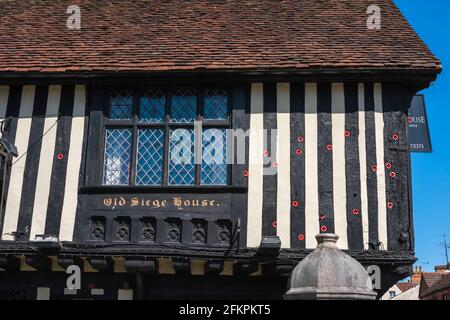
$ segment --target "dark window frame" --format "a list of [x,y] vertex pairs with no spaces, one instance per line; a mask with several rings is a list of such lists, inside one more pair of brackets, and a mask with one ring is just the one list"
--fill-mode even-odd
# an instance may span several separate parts
[[[101,184],[103,187],[128,188],[162,188],[185,187],[198,187],[207,188],[228,187],[232,186],[232,164],[227,164],[227,185],[209,185],[201,184],[201,164],[195,164],[195,183],[191,185],[181,185],[169,184],[169,141],[171,129],[185,128],[187,129],[194,128],[194,122],[184,123],[170,121],[171,109],[171,98],[173,94],[179,90],[189,90],[196,91],[197,95],[197,115],[195,121],[202,121],[202,129],[233,129],[233,120],[232,91],[229,86],[220,86],[213,85],[209,86],[150,86],[146,87],[136,86],[120,86],[108,87],[105,92],[106,96],[103,118],[102,139],[101,144],[102,148],[101,165]],[[137,151],[138,133],[140,129],[159,129],[163,129],[164,133],[163,174],[162,180],[162,184],[152,185],[136,184]],[[111,129],[132,129],[131,161],[130,162],[129,183],[126,185],[108,185],[104,183],[106,131]],[[165,93],[165,114],[163,122],[139,122],[139,103],[140,97],[150,90],[161,91]],[[212,120],[204,119],[204,93],[208,90],[221,90],[226,93],[227,99],[227,120]],[[111,105],[110,101],[112,92],[127,91],[133,96],[132,118],[128,120],[118,120],[109,118]],[[232,152],[230,147],[226,153]]]

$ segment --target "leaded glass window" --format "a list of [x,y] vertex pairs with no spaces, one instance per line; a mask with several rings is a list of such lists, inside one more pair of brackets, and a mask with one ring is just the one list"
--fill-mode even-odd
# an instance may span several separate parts
[[110,97],[110,111],[109,118],[115,120],[120,120],[131,119],[133,114],[133,97],[130,92],[126,91],[118,91],[112,93]]
[[178,128],[170,131],[170,141],[169,148],[170,152],[169,165],[169,185],[191,185],[195,184],[195,172],[194,149],[194,130],[190,129]]
[[226,120],[228,115],[228,102],[226,92],[221,90],[208,90],[205,92],[204,103],[204,120]]
[[162,129],[139,129],[138,134],[137,154],[136,173],[136,185],[161,185],[163,176],[163,167],[164,145],[164,133]]
[[178,90],[172,95],[171,102],[171,121],[179,123],[186,123],[193,122],[197,117],[197,95],[195,91],[191,90]]
[[165,116],[166,98],[164,92],[157,90],[149,90],[146,94],[140,97],[139,110],[139,121],[142,122],[149,122],[147,123],[155,122],[159,123],[164,121]]
[[[174,90],[156,89],[147,89],[143,90],[126,90],[110,92],[109,106],[106,118],[103,176],[103,185],[138,186],[186,186],[197,185],[212,186],[227,185],[229,181],[229,166],[227,162],[227,138],[226,129],[231,127],[229,112],[229,99],[226,89],[178,89]],[[202,121],[203,129],[200,133],[199,144],[196,140],[194,121]],[[196,159],[195,150],[197,146],[202,159]]]
[[104,178],[103,183],[106,185],[128,185],[129,181],[129,174],[131,154],[131,145],[132,131],[128,129],[106,129],[106,140],[104,164]]
[[227,177],[228,168],[227,165],[227,139],[226,130],[222,129],[207,129],[203,131],[202,140],[202,159],[201,182],[202,185],[228,185]]

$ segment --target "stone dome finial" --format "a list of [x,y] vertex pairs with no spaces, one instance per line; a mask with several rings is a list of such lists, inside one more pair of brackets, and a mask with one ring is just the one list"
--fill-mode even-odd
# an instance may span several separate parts
[[288,284],[288,290],[284,297],[289,300],[372,300],[376,298],[376,293],[372,290],[370,278],[368,273],[360,263],[342,251],[337,248],[336,244],[339,238],[336,234],[320,234],[316,236],[318,244],[317,248],[298,264],[292,272]]
[[336,244],[339,238],[339,236],[334,234],[326,233],[322,234],[320,234],[316,235],[316,239],[318,243],[318,245],[320,245],[324,243],[328,244],[333,247],[336,247]]

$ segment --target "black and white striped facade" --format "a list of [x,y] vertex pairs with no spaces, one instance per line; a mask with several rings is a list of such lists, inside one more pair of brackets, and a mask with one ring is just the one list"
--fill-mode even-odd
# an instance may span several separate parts
[[[105,228],[114,228],[114,219],[121,217],[129,218],[132,232],[129,243],[139,244],[140,218],[150,217],[155,219],[156,233],[167,229],[164,224],[168,217],[179,219],[182,235],[180,243],[190,244],[191,220],[204,219],[208,237],[206,245],[216,246],[214,235],[219,231],[220,221],[229,221],[232,227],[240,220],[240,247],[257,248],[263,236],[279,236],[284,249],[313,249],[316,245],[315,235],[321,232],[334,232],[340,236],[338,247],[352,251],[378,250],[410,252],[414,249],[409,188],[409,161],[407,137],[407,109],[415,90],[393,83],[367,82],[255,82],[230,85],[233,129],[252,129],[246,144],[248,152],[246,165],[233,164],[230,188],[179,190],[102,188],[101,181],[103,122],[107,89],[102,85],[72,84],[0,85],[0,119],[12,118],[4,135],[18,148],[19,157],[14,159],[8,179],[7,197],[2,224],[2,241],[33,241],[37,235],[52,234],[65,242],[90,243],[89,230],[93,217],[105,218]],[[203,212],[166,212],[103,208],[100,201],[106,196],[130,197],[136,194],[165,196],[180,195],[217,198],[224,204],[220,209]],[[276,129],[276,142],[265,145],[261,129]],[[265,175],[264,157],[272,158],[276,175]],[[156,242],[164,242],[164,236],[156,235]],[[114,238],[105,236],[105,242],[114,242]]]
[[[277,153],[278,175],[271,180],[261,175],[262,166],[250,166],[249,192],[248,215],[248,228],[247,242],[249,246],[257,246],[262,235],[279,235],[284,248],[315,248],[315,236],[318,232],[334,232],[340,236],[339,247],[356,251],[367,250],[369,244],[380,245],[381,250],[407,250],[411,248],[410,238],[402,244],[398,240],[402,232],[409,234],[408,168],[405,105],[392,105],[393,89],[380,83],[279,83],[275,84],[251,84],[251,128],[278,128]],[[255,137],[250,140],[250,157],[260,157],[263,153],[262,146]],[[276,220],[276,231],[272,222]]]
[[58,235],[61,240],[71,241],[73,236],[79,181],[79,177],[85,126],[86,90],[84,85],[55,85],[43,86],[26,85],[22,86],[1,86],[1,95],[0,118],[12,118],[5,134],[7,139],[17,146],[20,157],[13,159],[8,183],[7,198],[3,221],[2,240],[13,240],[12,232],[19,231],[27,233],[27,239],[35,239],[35,235],[52,234]]

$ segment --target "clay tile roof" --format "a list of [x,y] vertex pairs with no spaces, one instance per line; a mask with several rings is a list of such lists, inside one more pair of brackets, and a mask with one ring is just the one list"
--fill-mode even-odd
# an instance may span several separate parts
[[[377,0],[382,15],[381,30],[368,30],[366,22],[368,17],[367,8],[374,0],[164,0],[70,0],[0,0],[0,73],[37,72],[74,73],[121,72],[194,71],[248,71],[324,69],[349,69],[408,70],[438,73],[442,65],[416,34],[391,0]],[[81,10],[81,30],[69,30],[66,26],[68,5],[78,5]]]
[[397,287],[403,292],[404,292],[417,286],[418,285],[417,283],[407,282],[403,282],[401,283],[397,283]]
[[443,277],[443,273],[431,272],[424,272],[422,275],[423,280],[425,284],[429,287],[433,286],[436,282],[437,282]]
[[443,273],[435,272],[425,272],[421,274],[421,278],[420,287],[419,297],[422,297],[426,295],[428,290],[444,276],[444,274]]
[[442,274],[440,279],[431,285],[425,292],[422,296],[425,296],[444,289],[450,288],[450,273],[445,273],[447,274]]

